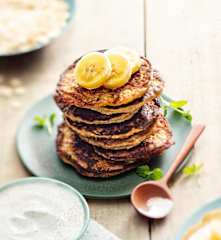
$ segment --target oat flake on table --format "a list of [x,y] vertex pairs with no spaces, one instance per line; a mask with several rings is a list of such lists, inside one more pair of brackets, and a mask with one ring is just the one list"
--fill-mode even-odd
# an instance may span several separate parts
[[20,87],[22,84],[22,83],[21,79],[17,78],[18,77],[13,77],[12,79],[11,77],[9,84],[10,82],[10,86],[16,88],[16,87]]
[[1,86],[0,87],[0,97],[6,97],[7,98],[12,96],[13,95],[13,91],[12,88],[8,87],[10,86],[3,85]]

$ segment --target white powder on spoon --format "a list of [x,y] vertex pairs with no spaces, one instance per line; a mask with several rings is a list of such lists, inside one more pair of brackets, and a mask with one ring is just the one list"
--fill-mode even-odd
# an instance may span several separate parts
[[37,240],[41,239],[46,240],[73,240],[74,237],[78,235],[84,223],[84,210],[79,198],[72,193],[72,192],[57,184],[48,182],[35,182],[16,185],[0,192],[0,239],[9,240]]
[[158,218],[163,217],[169,214],[169,213],[173,207],[173,201],[169,199],[160,197],[153,197],[148,200],[146,204],[147,208],[146,212],[148,216],[155,218]]

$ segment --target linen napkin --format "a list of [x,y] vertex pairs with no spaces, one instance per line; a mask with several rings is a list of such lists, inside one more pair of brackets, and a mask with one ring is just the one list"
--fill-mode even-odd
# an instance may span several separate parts
[[87,230],[83,236],[81,240],[121,240],[118,237],[109,231],[101,225],[96,222],[95,220],[91,219]]

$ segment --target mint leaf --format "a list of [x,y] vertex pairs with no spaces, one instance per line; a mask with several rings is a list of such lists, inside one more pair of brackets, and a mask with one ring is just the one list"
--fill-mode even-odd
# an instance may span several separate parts
[[36,126],[40,128],[44,128],[47,129],[48,133],[51,134],[52,134],[52,128],[53,128],[56,117],[56,115],[57,114],[53,113],[48,116],[49,115],[46,115],[42,117],[38,115],[37,115],[34,117],[35,125]]
[[194,163],[194,164],[187,166],[182,170],[182,173],[186,176],[193,176],[197,175],[202,171],[203,165],[202,163]]
[[146,179],[147,180],[157,180],[161,179],[163,175],[163,171],[159,168],[156,168],[152,170],[151,171],[148,165],[142,165],[144,166],[139,166],[136,171],[136,174],[141,177]]
[[162,108],[163,110],[164,116],[166,116],[168,112],[168,108],[165,104]]
[[148,177],[150,170],[149,166],[147,165],[142,165],[144,166],[139,166],[136,171],[136,174],[141,177],[146,178]]
[[158,180],[162,178],[164,174],[162,170],[160,168],[156,168],[152,171],[151,175],[151,179],[154,180]]
[[49,120],[51,125],[53,126],[56,119],[56,113],[52,113],[51,115],[50,113]]
[[188,121],[192,121],[192,116],[190,112],[188,111],[186,112],[184,112],[183,115]]
[[192,116],[190,112],[191,111],[186,111],[181,108],[186,105],[187,105],[188,102],[186,100],[172,101],[170,102],[165,99],[161,96],[161,99],[160,97],[163,106],[162,107],[162,108],[164,112],[164,116],[168,115],[167,114],[168,108],[170,108],[177,112],[178,113],[182,116],[189,121],[192,121]]
[[186,105],[187,105],[188,102],[185,100],[181,100],[177,101],[173,101],[169,103],[170,107],[175,108],[181,108]]
[[37,115],[34,117],[35,125],[38,127],[43,128],[44,127],[46,123],[45,118],[40,117],[42,116]]

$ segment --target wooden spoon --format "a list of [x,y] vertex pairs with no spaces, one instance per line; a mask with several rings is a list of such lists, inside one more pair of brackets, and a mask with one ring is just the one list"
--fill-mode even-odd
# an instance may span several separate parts
[[[136,210],[141,214],[147,217],[156,219],[166,217],[169,213],[172,208],[162,211],[165,209],[159,209],[159,214],[154,215],[149,213],[151,212],[148,209],[148,202],[150,199],[154,200],[154,198],[159,200],[159,199],[171,203],[173,203],[173,198],[170,190],[168,186],[168,183],[174,173],[181,164],[183,162],[205,128],[205,126],[200,124],[196,124],[198,125],[193,126],[183,146],[172,165],[166,174],[161,180],[157,181],[152,181],[144,182],[135,187],[131,195],[131,201]],[[158,208],[161,206],[161,205],[158,204]]]

